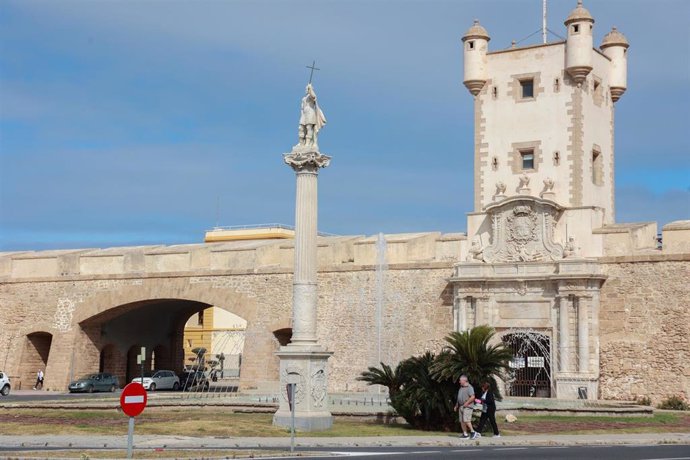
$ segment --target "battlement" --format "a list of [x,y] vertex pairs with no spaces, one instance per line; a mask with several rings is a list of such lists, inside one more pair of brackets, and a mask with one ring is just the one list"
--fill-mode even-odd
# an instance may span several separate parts
[[[0,253],[0,281],[74,277],[88,278],[131,275],[142,276],[161,274],[189,274],[210,272],[279,273],[292,273],[294,258],[294,241],[290,239],[256,239],[210,243],[164,246],[146,246],[80,249],[71,250],[14,252]],[[439,263],[450,265],[460,260],[460,256],[465,250],[466,236],[462,233],[450,233],[431,232],[383,235],[383,242],[377,235],[323,236],[318,238],[318,271],[330,271],[371,268],[377,264],[379,249],[385,248],[385,264],[390,267],[405,265],[424,265]]]

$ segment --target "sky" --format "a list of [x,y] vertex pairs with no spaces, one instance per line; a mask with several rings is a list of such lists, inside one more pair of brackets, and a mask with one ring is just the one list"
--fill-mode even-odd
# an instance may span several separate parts
[[[0,0],[0,251],[202,242],[205,231],[215,226],[269,223],[294,224],[294,174],[281,158],[296,143],[300,101],[310,71],[304,67],[316,59],[315,87],[328,123],[319,136],[320,149],[334,159],[319,175],[319,230],[339,235],[429,231],[458,232],[466,230],[466,213],[473,210],[473,114],[471,94],[463,87],[461,37],[477,17],[491,35],[490,50],[504,49],[541,28],[541,0],[308,1]],[[615,24],[630,40],[627,92],[616,105],[616,219],[620,222],[658,221],[660,227],[670,221],[690,218],[690,43],[687,26],[690,2],[682,0],[585,0],[585,5],[595,18],[595,45]],[[576,0],[549,0],[548,28],[565,36],[564,21]],[[538,34],[520,44],[538,43]]]

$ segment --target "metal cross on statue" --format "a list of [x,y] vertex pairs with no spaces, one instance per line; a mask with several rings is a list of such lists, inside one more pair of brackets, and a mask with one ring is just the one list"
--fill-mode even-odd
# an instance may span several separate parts
[[315,67],[315,61],[313,61],[312,66],[306,66],[306,68],[310,68],[311,70],[309,82],[311,84],[314,72],[314,70],[322,70],[320,69]]

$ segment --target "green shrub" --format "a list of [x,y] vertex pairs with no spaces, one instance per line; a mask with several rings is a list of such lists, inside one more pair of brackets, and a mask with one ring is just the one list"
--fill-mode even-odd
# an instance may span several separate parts
[[682,397],[676,396],[671,396],[664,400],[659,404],[658,408],[668,410],[676,410],[685,411],[690,410],[690,407],[686,401]]
[[645,397],[639,397],[636,402],[638,405],[647,406],[651,406],[652,404],[651,398],[647,396],[643,396]]
[[481,382],[488,381],[492,386],[497,398],[501,398],[497,390],[495,377],[500,375],[509,368],[508,364],[512,356],[511,351],[502,345],[488,345],[494,334],[494,330],[487,326],[480,326],[461,333],[454,332],[446,337],[447,346],[438,356],[430,352],[401,361],[394,369],[382,362],[380,368],[369,367],[367,371],[362,372],[358,380],[366,382],[370,385],[381,385],[388,388],[391,405],[399,415],[405,419],[410,426],[418,429],[455,431],[459,428],[458,413],[454,410],[458,388],[457,380],[464,373],[479,394]]

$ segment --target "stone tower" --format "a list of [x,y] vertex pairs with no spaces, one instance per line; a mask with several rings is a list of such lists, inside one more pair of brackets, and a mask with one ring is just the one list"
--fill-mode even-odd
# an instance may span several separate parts
[[565,21],[567,40],[550,43],[488,51],[489,32],[476,21],[462,38],[465,64],[463,82],[474,98],[474,212],[468,214],[468,240],[470,245],[462,255],[464,261],[456,264],[453,278],[455,330],[463,330],[486,323],[495,328],[503,341],[513,347],[515,378],[507,383],[506,395],[593,399],[598,395],[599,361],[599,297],[605,277],[597,259],[610,249],[603,234],[616,232],[614,208],[614,105],[626,89],[627,40],[615,29],[605,37],[600,50],[593,48],[594,18],[580,1]]
[[556,238],[565,241],[574,236],[588,256],[601,255],[591,237],[591,229],[615,223],[614,192],[614,104],[626,89],[626,55],[628,44],[624,36],[615,29],[605,37],[600,50],[593,48],[594,19],[580,1],[564,22],[568,34],[565,41],[488,51],[489,33],[476,21],[462,38],[464,51],[464,83],[474,98],[475,125],[474,158],[474,212],[468,222],[468,237],[478,236],[487,244],[488,231],[482,228],[487,207],[513,195],[526,195],[553,201],[565,209],[554,230]]

